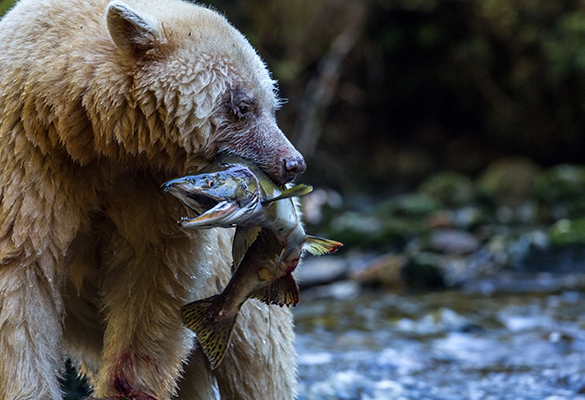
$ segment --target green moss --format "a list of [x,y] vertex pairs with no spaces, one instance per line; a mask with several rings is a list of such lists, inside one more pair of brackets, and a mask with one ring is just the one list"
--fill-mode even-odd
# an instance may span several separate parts
[[421,194],[413,193],[396,196],[382,203],[375,208],[374,213],[377,217],[386,218],[392,216],[419,217],[423,217],[439,210],[444,207],[443,203],[438,199],[426,194]]
[[574,220],[562,219],[553,224],[549,230],[551,244],[556,247],[579,246],[585,246],[585,218],[580,219]]
[[365,214],[352,211],[342,213],[329,224],[325,229],[325,236],[342,242],[348,248],[360,247],[361,248],[371,248],[380,249],[401,248],[411,239],[425,232],[426,228],[421,218],[411,218],[403,216],[384,215],[386,216]]
[[512,206],[516,206],[523,203],[531,197],[534,183],[537,178],[540,169],[531,161],[523,158],[518,159],[509,159],[501,160],[490,165],[479,179],[477,184],[478,192],[482,198],[498,205]]
[[542,208],[554,219],[566,218],[575,219],[582,217],[585,213],[585,167],[581,166],[567,165],[560,165],[548,170],[539,176],[534,185],[534,196]]
[[577,200],[581,198],[585,195],[585,167],[565,164],[554,167],[541,174],[536,181],[534,187],[534,194],[536,199],[548,204],[553,204],[563,202],[569,202]]
[[457,207],[465,205],[471,202],[475,196],[474,188],[470,179],[466,176],[457,172],[447,171],[432,176],[422,183],[419,188],[419,192],[437,199],[449,207]]

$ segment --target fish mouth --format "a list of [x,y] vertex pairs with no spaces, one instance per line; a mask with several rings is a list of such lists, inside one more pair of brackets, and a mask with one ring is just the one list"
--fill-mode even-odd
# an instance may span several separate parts
[[219,204],[220,199],[212,196],[203,192],[190,192],[186,193],[186,197],[190,200],[185,202],[188,207],[199,215],[206,211],[210,210]]
[[162,193],[169,193],[178,198],[189,208],[199,215],[215,207],[222,199],[204,191],[204,190],[199,187],[193,185],[193,183],[188,180],[179,178],[165,183],[161,187]]

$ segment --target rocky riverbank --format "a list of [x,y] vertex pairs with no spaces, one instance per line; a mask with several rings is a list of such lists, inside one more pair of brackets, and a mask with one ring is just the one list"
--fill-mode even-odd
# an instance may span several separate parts
[[541,169],[527,159],[508,159],[493,164],[475,179],[453,172],[443,172],[430,177],[411,193],[401,194],[379,202],[355,201],[355,207],[345,208],[340,196],[331,191],[319,190],[305,198],[304,207],[309,231],[343,242],[345,246],[336,257],[306,258],[299,269],[300,281],[307,298],[330,297],[351,299],[369,287],[380,287],[397,292],[447,288],[486,293],[501,292],[548,292],[585,287],[585,189],[585,166],[561,165],[548,169]]

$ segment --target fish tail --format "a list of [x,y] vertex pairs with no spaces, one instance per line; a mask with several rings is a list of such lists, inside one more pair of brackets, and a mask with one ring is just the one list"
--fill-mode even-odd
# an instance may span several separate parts
[[303,248],[307,250],[311,255],[319,256],[325,254],[330,254],[336,252],[343,244],[339,242],[313,236],[307,235],[304,243]]
[[211,369],[215,369],[219,364],[225,355],[231,336],[238,312],[229,313],[221,316],[220,309],[214,310],[216,304],[220,295],[216,295],[205,299],[192,302],[182,307],[182,319],[186,326],[195,333],[200,344],[211,365]]
[[299,290],[296,282],[291,274],[289,273],[266,286],[253,292],[250,297],[255,298],[269,305],[276,305],[285,306],[296,305],[299,300]]

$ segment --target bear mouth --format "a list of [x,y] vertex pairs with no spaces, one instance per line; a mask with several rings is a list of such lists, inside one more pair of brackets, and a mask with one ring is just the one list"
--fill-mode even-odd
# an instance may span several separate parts
[[217,205],[221,201],[218,199],[213,197],[208,194],[200,193],[189,193],[185,196],[190,200],[186,203],[188,207],[199,215],[211,209]]

